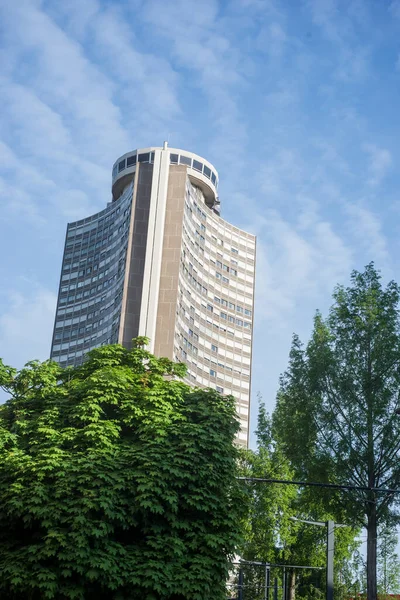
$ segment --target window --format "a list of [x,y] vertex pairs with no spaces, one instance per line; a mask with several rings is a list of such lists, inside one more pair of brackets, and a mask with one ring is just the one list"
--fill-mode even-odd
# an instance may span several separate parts
[[216,271],[215,276],[217,279],[221,279],[222,277],[221,273],[217,272]]
[[222,387],[218,386],[216,386],[216,391],[222,394],[224,393],[224,389]]
[[216,183],[216,177],[215,173],[212,172],[211,179],[213,184],[215,185]]
[[218,260],[216,262],[217,267],[222,268],[222,262]]
[[236,324],[240,326],[243,326],[243,321],[240,319],[236,319]]
[[218,347],[216,345],[212,344],[211,346],[211,350],[214,352],[218,352]]
[[226,320],[227,318],[227,314],[223,312],[221,312],[220,315],[220,317]]
[[242,307],[238,305],[237,305],[236,309],[238,313],[242,313],[244,312],[243,307]]
[[216,371],[212,369],[210,369],[210,376],[212,377],[216,377]]
[[193,168],[201,172],[203,169],[203,164],[200,162],[196,160],[193,160]]
[[238,263],[235,259],[231,258],[231,263],[235,265],[238,265]]
[[233,302],[228,302],[228,305],[230,309],[235,310],[235,304],[231,303]]
[[238,273],[236,269],[233,269],[231,266],[230,271],[233,275],[237,276]]
[[190,166],[191,166],[192,162],[192,159],[186,156],[182,156],[181,154],[180,159],[180,164],[184,164]]
[[118,172],[120,172],[125,169],[125,158],[124,160],[120,161],[118,165]]
[[228,321],[234,323],[235,323],[235,318],[233,316],[229,315],[228,316]]
[[211,169],[205,165],[204,166],[203,172],[206,177],[210,178],[211,176]]
[[236,248],[232,247],[231,248],[232,253],[236,254],[240,253],[239,252]]
[[136,164],[136,160],[137,158],[135,154],[134,156],[127,157],[127,167],[128,167],[132,166]]
[[143,153],[138,155],[138,162],[143,163],[149,162],[150,160],[150,153]]
[[223,276],[222,275],[222,280],[223,282],[228,284],[229,283],[229,279]]
[[214,296],[214,301],[218,303],[221,303],[221,299],[218,297]]
[[207,304],[207,310],[210,310],[208,311],[213,312],[213,306],[211,304]]
[[178,154],[175,154],[171,153],[170,156],[170,163],[173,164],[178,164]]
[[250,316],[252,315],[252,311],[248,309],[245,309],[244,311],[245,315]]

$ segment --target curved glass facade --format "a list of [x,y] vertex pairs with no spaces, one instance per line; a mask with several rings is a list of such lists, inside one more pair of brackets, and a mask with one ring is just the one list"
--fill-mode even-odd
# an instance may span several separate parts
[[68,224],[66,238],[52,347],[51,358],[64,366],[81,364],[84,354],[89,350],[100,345],[117,342],[118,338],[125,272],[126,259],[134,182],[132,181],[126,188],[118,199],[101,212],[82,220]]

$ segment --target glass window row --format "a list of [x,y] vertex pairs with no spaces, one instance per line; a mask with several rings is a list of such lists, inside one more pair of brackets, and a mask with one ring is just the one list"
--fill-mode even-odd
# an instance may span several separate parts
[[206,165],[197,160],[190,157],[186,155],[181,155],[174,153],[170,153],[170,164],[182,164],[190,167],[204,174],[207,178],[211,180],[216,188],[218,184],[216,174]]
[[136,153],[127,157],[123,159],[114,165],[112,173],[113,179],[117,174],[121,172],[127,168],[134,166],[138,163],[154,163],[154,159],[155,153],[153,152],[148,152],[146,153],[142,153],[138,154]]
[[[195,325],[198,329],[200,331],[212,339],[213,337],[213,333],[207,326],[207,325],[219,331],[227,332],[230,336],[238,332],[225,328],[222,324],[203,317],[200,311],[197,311],[194,306],[190,305],[190,315],[180,301],[178,303],[177,315],[181,318],[177,320],[182,324],[180,325],[186,332],[187,328],[187,325],[184,320],[189,321],[190,325]],[[228,315],[228,321],[234,323],[235,323],[235,318]],[[232,356],[231,361],[237,360],[242,361],[241,353],[237,359]],[[241,352],[245,350],[244,344],[241,344]],[[208,342],[202,340],[201,342],[205,347]],[[198,324],[194,319],[193,315],[198,318]],[[250,322],[245,326],[246,327],[251,328]],[[230,351],[227,347],[226,351]],[[225,345],[225,340],[222,340]],[[181,319],[184,318],[181,323]]]

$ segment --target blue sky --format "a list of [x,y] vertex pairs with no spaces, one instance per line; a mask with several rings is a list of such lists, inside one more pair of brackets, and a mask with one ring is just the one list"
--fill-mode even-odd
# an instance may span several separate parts
[[253,375],[253,417],[256,413],[256,393],[260,391],[269,409],[273,408],[280,373],[285,369],[293,331],[308,339],[315,309],[327,310],[335,283],[347,283],[351,270],[374,260],[385,278],[399,279],[400,159],[400,0],[219,0],[84,0],[0,2],[0,253],[0,357],[18,367],[31,358],[48,358],[66,223],[103,208],[110,199],[111,167],[117,157],[130,149],[169,142],[171,146],[186,148],[209,159],[219,171],[222,216],[258,236],[257,289]]

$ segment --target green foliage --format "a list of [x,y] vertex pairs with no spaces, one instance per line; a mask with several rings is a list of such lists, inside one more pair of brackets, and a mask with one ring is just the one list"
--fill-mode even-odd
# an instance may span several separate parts
[[[288,369],[282,378],[273,424],[274,434],[297,476],[314,481],[334,482],[370,488],[398,488],[400,484],[400,464],[397,457],[400,446],[400,328],[399,312],[400,292],[397,283],[391,282],[383,289],[379,274],[371,263],[363,273],[353,271],[350,288],[337,287],[333,295],[334,303],[326,320],[317,312],[311,339],[304,349],[297,336],[293,340]],[[320,493],[329,511],[354,524],[368,528],[368,599],[376,600],[376,566],[375,555],[378,526],[387,523],[397,515],[398,496],[368,491],[334,493],[330,492]]]
[[400,592],[400,561],[397,553],[398,537],[395,529],[389,526],[384,528],[380,531],[378,549],[378,565],[379,569],[378,584],[378,590],[382,595],[397,594]]
[[146,339],[137,339],[130,351],[116,344],[92,350],[83,366],[63,370],[53,362],[31,362],[18,373],[0,364],[0,383],[12,396],[0,410],[0,596],[11,600],[64,599],[216,600],[224,598],[229,561],[239,542],[241,496],[235,479],[238,451],[232,443],[238,428],[233,399],[211,390],[191,389],[179,380],[186,367],[153,356],[144,349]]
[[[339,512],[333,514],[332,509],[321,494],[313,488],[300,489],[295,486],[269,483],[248,483],[248,492],[250,509],[245,522],[245,538],[241,550],[242,558],[249,561],[263,561],[273,563],[326,568],[326,528],[312,525],[293,520],[293,517],[317,521],[326,521],[339,516]],[[242,461],[242,471],[245,476],[287,480],[295,479],[295,473],[278,442],[273,439],[271,421],[262,402],[259,407],[257,434],[257,448],[255,452],[247,451]],[[303,599],[323,597],[325,584],[324,571],[288,569],[285,570],[292,584],[291,598]],[[335,530],[335,566],[338,573],[343,572],[356,545],[354,540],[356,533],[352,528],[343,528]],[[254,599],[264,599],[265,571],[256,566],[246,568],[246,585],[252,585]],[[282,586],[282,567],[271,570],[271,577],[277,577]],[[341,598],[338,580],[336,588],[337,598]]]
[[[296,487],[276,484],[254,483],[247,483],[247,490],[249,505],[249,510],[246,516],[245,528],[246,534],[240,555],[246,560],[277,562],[280,554],[280,548],[290,545],[295,540],[295,532],[298,526],[290,518],[293,513],[291,507],[297,496]],[[243,475],[249,477],[262,477],[284,479],[291,479],[293,474],[284,456],[273,445],[270,433],[270,420],[265,410],[265,406],[261,403],[259,409],[257,436],[257,448],[256,452],[249,450],[243,452],[241,466]]]

